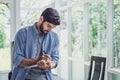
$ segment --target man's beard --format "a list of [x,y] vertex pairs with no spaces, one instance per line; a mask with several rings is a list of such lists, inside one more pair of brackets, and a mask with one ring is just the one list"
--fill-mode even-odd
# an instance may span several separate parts
[[41,33],[44,34],[45,34],[43,30],[43,22],[42,22],[39,28],[40,28]]
[[[49,31],[47,30],[43,30],[43,25],[44,21],[43,21],[40,26],[40,30],[42,34],[47,34]],[[47,33],[45,33],[45,32],[46,32]]]

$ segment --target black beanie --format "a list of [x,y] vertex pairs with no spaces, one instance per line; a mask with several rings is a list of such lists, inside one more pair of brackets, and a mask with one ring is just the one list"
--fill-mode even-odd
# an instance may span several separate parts
[[60,17],[56,9],[50,8],[46,8],[48,9],[45,9],[41,15],[42,17],[43,15],[44,21],[46,21],[55,25],[60,25]]

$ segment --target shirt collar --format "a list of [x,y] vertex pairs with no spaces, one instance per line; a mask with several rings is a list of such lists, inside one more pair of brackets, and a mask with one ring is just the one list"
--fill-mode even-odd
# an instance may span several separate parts
[[36,27],[36,23],[34,23],[33,26],[33,31],[35,34],[39,34],[39,33]]

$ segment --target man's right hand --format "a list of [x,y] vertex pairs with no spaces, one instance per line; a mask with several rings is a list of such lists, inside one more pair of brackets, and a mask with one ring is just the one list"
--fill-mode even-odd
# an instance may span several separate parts
[[48,69],[49,69],[50,66],[48,64],[49,61],[50,63],[51,59],[50,55],[46,54],[44,54],[40,57],[42,58],[37,62],[38,67],[45,70]]
[[44,54],[41,56],[41,60],[43,60],[47,61],[51,60],[51,59],[50,55],[46,54]]
[[38,67],[45,70],[49,69],[49,65],[47,64],[45,60],[41,60],[37,62]]

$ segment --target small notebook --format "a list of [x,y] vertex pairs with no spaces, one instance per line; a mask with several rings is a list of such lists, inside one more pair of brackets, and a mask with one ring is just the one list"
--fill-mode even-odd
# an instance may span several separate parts
[[27,69],[33,68],[39,66],[37,65],[34,65],[25,67]]

